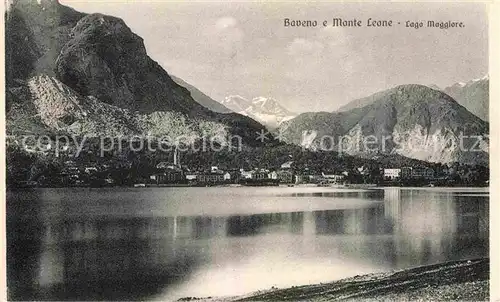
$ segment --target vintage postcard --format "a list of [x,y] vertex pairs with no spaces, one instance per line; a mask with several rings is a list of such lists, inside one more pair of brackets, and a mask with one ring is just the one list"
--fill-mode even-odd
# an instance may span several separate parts
[[352,300],[489,301],[494,243],[490,238],[490,154],[497,138],[490,136],[496,111],[490,109],[490,61],[492,2],[384,2],[140,1],[6,0],[4,14],[5,96],[5,214],[6,298],[11,301],[111,300],[130,301],[307,301]]

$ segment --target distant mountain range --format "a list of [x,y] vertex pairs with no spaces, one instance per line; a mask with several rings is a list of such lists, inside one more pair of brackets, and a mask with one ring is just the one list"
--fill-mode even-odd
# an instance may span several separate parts
[[[430,88],[444,92],[450,96],[461,105],[474,114],[485,121],[489,121],[489,75],[478,79],[471,80],[467,82],[459,82],[443,89],[434,84],[426,85]],[[375,101],[369,97],[362,98],[352,101],[336,110],[341,112],[363,107]]]
[[[269,144],[256,140],[256,135],[265,127],[272,130],[287,142],[317,149],[341,150],[352,155],[369,157],[377,153],[394,153],[416,159],[434,162],[450,162],[483,163],[488,161],[488,92],[489,78],[485,78],[456,85],[441,90],[420,85],[401,85],[352,102],[335,112],[313,112],[298,114],[289,111],[273,98],[259,97],[249,100],[239,96],[229,96],[219,102],[212,99],[198,89],[179,78],[173,77],[147,55],[142,38],[133,33],[121,19],[100,14],[84,14],[62,5],[57,0],[27,1],[12,1],[6,15],[6,117],[8,134],[59,133],[91,136],[114,135],[187,135],[205,133],[221,133],[239,135],[248,147],[261,147],[277,144],[271,137]],[[376,152],[358,146],[368,137],[376,138],[378,147]],[[464,135],[471,136],[461,149],[456,141]],[[471,153],[472,144],[481,151]],[[334,141],[341,136],[347,141]]]
[[232,95],[225,98],[221,103],[226,107],[240,114],[250,117],[266,126],[270,129],[275,129],[283,122],[295,117],[297,114],[290,111],[283,107],[278,101],[273,98],[263,97],[256,97],[250,101],[238,95]]
[[[337,112],[318,112],[304,113],[282,124],[279,130],[280,134],[287,142],[304,145],[309,148],[340,150],[350,155],[365,156],[372,156],[378,153],[394,153],[425,161],[446,163],[450,162],[483,163],[488,162],[489,124],[471,113],[448,95],[440,91],[421,85],[401,85],[349,103]],[[373,142],[367,146],[366,141]]]
[[489,121],[489,75],[482,78],[469,81],[465,83],[457,83],[443,89],[444,92],[452,97],[460,104],[466,108],[471,112],[485,121]]

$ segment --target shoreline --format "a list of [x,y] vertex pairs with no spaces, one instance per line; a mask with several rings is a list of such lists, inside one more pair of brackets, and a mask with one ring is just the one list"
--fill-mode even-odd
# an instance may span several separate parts
[[361,184],[339,185],[323,185],[301,184],[290,184],[268,185],[256,185],[234,184],[222,184],[204,185],[182,184],[163,184],[159,185],[155,184],[143,184],[138,185],[118,185],[96,186],[84,185],[62,186],[5,186],[9,189],[36,189],[59,188],[135,188],[139,188],[143,189],[152,188],[229,188],[251,187],[286,188],[322,188],[329,189],[327,188],[340,189],[374,189],[395,188],[399,188],[406,189],[404,188],[419,189],[443,189],[454,188],[461,189],[465,188],[470,189],[474,189],[489,188],[489,186],[394,186],[386,185],[388,186],[373,184]]
[[281,289],[276,288],[254,292],[246,295],[233,297],[208,297],[204,298],[192,297],[181,298],[177,301],[227,302],[234,301],[321,301],[340,300],[401,301],[413,301],[417,300],[424,301],[464,300],[483,301],[489,300],[489,257],[476,259],[453,261],[398,270],[352,277],[332,282],[309,285],[297,286]]

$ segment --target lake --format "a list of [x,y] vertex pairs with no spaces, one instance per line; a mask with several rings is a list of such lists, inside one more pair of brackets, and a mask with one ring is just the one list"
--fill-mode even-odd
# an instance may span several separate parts
[[354,190],[319,187],[211,187],[207,188],[75,188],[19,190],[7,192],[7,261],[9,296],[11,300],[173,300],[188,296],[198,297],[245,294],[256,290],[333,281],[347,277],[446,261],[488,256],[489,220],[489,192],[487,188],[387,188],[367,190]]

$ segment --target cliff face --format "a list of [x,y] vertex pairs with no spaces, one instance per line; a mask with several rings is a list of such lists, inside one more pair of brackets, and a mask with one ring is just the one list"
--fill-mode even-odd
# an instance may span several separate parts
[[455,161],[471,163],[488,161],[488,123],[478,118],[456,102],[449,96],[439,91],[420,85],[403,85],[373,95],[367,98],[371,101],[363,107],[335,113],[312,113],[302,114],[283,125],[280,130],[282,134],[289,142],[306,145],[311,148],[340,150],[352,155],[366,156],[375,153],[394,153],[421,160],[446,163]]
[[6,34],[5,38],[6,46],[6,78],[9,85],[14,79],[25,79],[36,73],[43,73],[51,76],[55,75],[55,63],[62,47],[69,39],[69,34],[71,30],[76,24],[85,14],[76,11],[68,7],[59,4],[56,0],[31,1],[16,0],[11,3],[6,14]]
[[92,14],[82,18],[70,32],[70,39],[62,48],[56,63],[57,76],[62,82],[71,87],[84,96],[92,95],[106,103],[135,111],[145,112],[164,111],[170,110],[182,112],[192,116],[201,115],[207,112],[204,107],[195,102],[186,89],[176,84],[162,68],[147,55],[142,39],[131,31],[121,19],[99,14]]
[[147,117],[162,116],[186,121],[186,125],[198,125],[202,122],[241,136],[244,142],[251,145],[260,144],[253,136],[264,127],[249,118],[236,114],[215,113],[196,102],[187,89],[175,83],[165,70],[147,55],[142,38],[136,35],[121,19],[100,14],[82,14],[53,0],[31,1],[19,0],[12,2],[6,15],[7,122],[8,132],[20,134],[24,131],[31,133],[58,131],[95,136],[111,133],[121,135],[149,133]]

